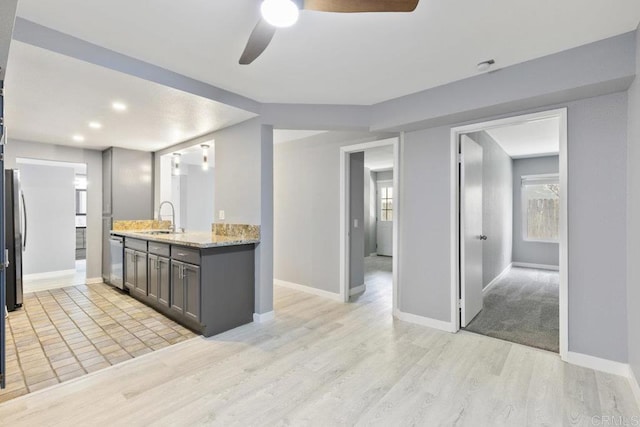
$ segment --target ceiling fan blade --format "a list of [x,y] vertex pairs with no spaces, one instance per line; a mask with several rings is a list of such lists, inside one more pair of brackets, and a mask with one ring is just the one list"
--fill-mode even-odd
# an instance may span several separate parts
[[304,9],[309,10],[327,12],[350,13],[373,12],[411,12],[415,10],[418,4],[419,0],[304,0]]
[[258,57],[259,57],[269,44],[273,37],[277,28],[269,24],[264,19],[260,19],[254,28],[250,36],[244,51],[240,57],[239,64],[244,65],[250,64]]

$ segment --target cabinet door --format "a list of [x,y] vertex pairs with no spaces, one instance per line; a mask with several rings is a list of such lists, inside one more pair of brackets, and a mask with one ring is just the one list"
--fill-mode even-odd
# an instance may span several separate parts
[[148,257],[149,268],[148,281],[148,294],[149,298],[155,301],[158,299],[159,291],[159,282],[160,278],[159,271],[159,264],[158,257],[150,254]]
[[169,307],[170,297],[170,283],[171,279],[170,272],[170,260],[167,258],[157,257],[157,263],[158,267],[156,271],[158,275],[158,302],[163,305]]
[[136,251],[135,254],[136,271],[136,275],[135,290],[138,295],[142,295],[146,296],[148,292],[148,269],[147,254],[145,253]]
[[125,278],[124,285],[131,290],[135,288],[136,278],[136,260],[135,251],[129,249],[125,249],[125,255],[124,274]]
[[184,271],[183,275],[185,290],[185,315],[188,317],[198,321],[200,320],[200,267],[188,264],[185,264],[183,269]]
[[171,304],[171,308],[181,313],[184,313],[184,285],[183,274],[182,270],[185,264],[175,261],[171,261]]

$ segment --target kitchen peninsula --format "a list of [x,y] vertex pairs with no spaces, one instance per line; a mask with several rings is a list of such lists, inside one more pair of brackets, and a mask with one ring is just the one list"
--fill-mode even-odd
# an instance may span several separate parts
[[110,231],[112,235],[122,237],[124,242],[124,288],[135,298],[185,326],[208,337],[253,321],[255,286],[255,245],[260,242],[259,226],[213,224],[212,232],[176,232],[166,229],[145,230],[131,229],[121,225],[118,229]]

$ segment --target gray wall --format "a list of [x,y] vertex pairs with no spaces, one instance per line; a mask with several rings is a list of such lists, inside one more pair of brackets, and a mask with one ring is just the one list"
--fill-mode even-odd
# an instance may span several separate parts
[[349,194],[350,230],[349,236],[350,258],[349,270],[350,280],[350,288],[358,287],[364,284],[364,261],[365,239],[365,217],[364,200],[365,196],[364,175],[364,152],[353,153],[349,156],[350,162]]
[[523,225],[521,195],[521,177],[527,175],[546,174],[559,172],[559,156],[546,156],[537,158],[517,159],[513,159],[513,262],[540,264],[554,266],[559,266],[559,243],[525,241],[523,237],[523,233],[522,229]]
[[383,171],[375,172],[376,176],[376,181],[388,181],[393,180],[393,170],[388,170],[390,171]]
[[483,287],[485,287],[509,266],[512,260],[513,206],[514,199],[512,189],[513,174],[512,159],[488,133],[482,131],[467,135],[483,147],[483,234],[488,236],[483,247]]
[[26,158],[81,163],[87,163],[88,184],[87,239],[87,279],[101,278],[102,252],[102,155],[100,151],[75,148],[10,139],[5,152],[5,168],[17,168],[16,158]]
[[376,183],[375,179],[376,173],[371,171],[365,167],[364,170],[364,196],[365,228],[365,239],[364,256],[366,257],[377,251],[377,240],[376,231],[377,227],[376,220]]
[[23,256],[23,267],[25,275],[70,270],[75,270],[75,183],[75,171],[73,167],[61,167],[44,165],[20,164],[21,186],[24,194],[27,216],[28,229],[26,247]]
[[275,235],[274,264],[275,278],[339,294],[340,274],[340,255],[338,249],[340,245],[340,147],[375,140],[376,136],[369,133],[355,132],[333,132],[335,133],[318,135],[299,141],[294,141],[275,145],[274,160],[274,185],[275,215],[274,229]]
[[628,195],[629,199],[628,210],[628,228],[627,233],[628,245],[627,259],[628,275],[627,279],[628,291],[627,297],[628,317],[628,342],[629,362],[636,378],[640,378],[640,312],[638,308],[640,304],[640,253],[640,170],[638,166],[640,162],[640,80],[637,76],[640,75],[640,30],[636,32],[636,78],[629,91],[628,106],[629,111],[628,118]]
[[[623,92],[552,106],[546,109],[568,106],[569,164],[569,347],[572,351],[623,362],[627,359],[626,259],[626,137],[627,95]],[[449,322],[451,318],[450,228],[454,219],[450,214],[450,125],[405,134],[402,161],[402,210],[400,276],[400,311]]]

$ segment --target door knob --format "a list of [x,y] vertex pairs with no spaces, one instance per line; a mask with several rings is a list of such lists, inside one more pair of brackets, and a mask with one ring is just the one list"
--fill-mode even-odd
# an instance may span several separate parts
[[485,235],[481,235],[479,236],[480,240],[487,240],[487,236]]

